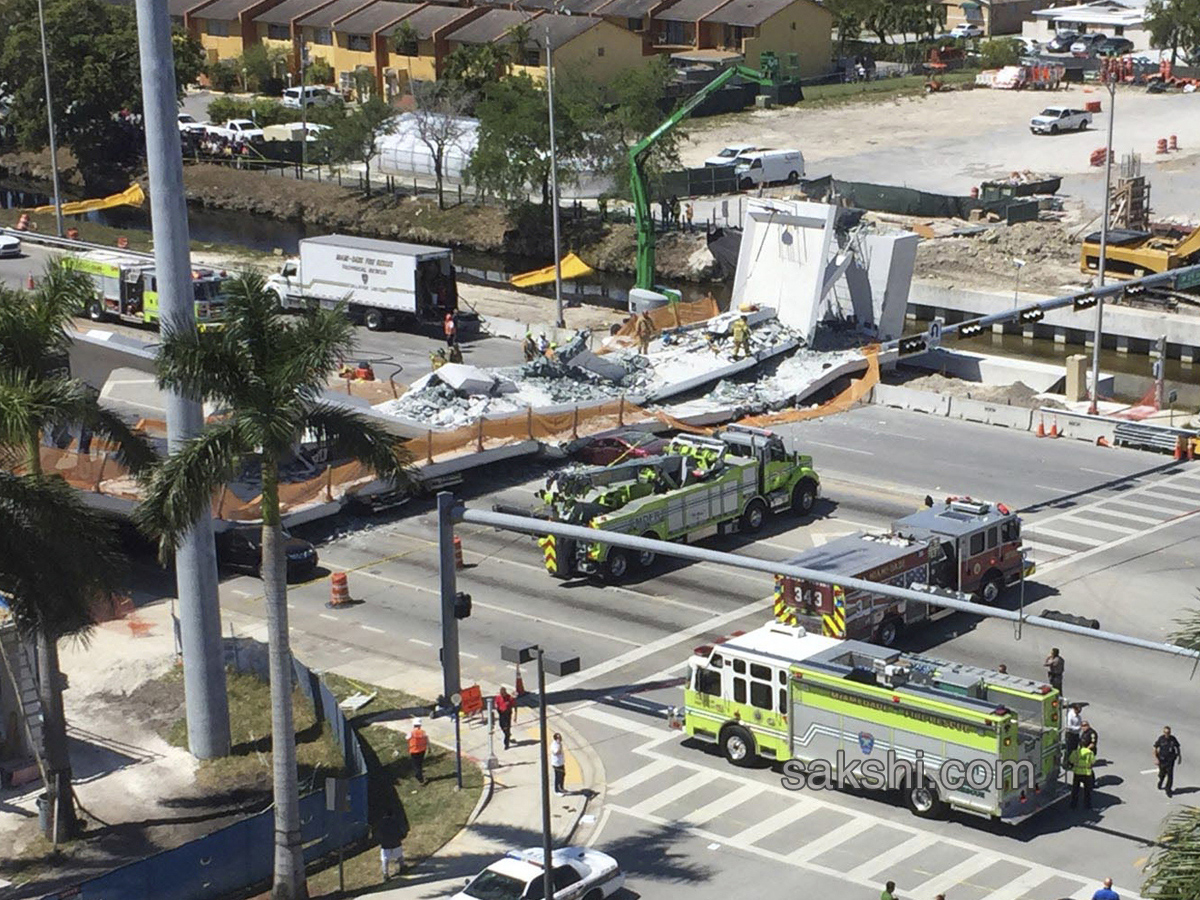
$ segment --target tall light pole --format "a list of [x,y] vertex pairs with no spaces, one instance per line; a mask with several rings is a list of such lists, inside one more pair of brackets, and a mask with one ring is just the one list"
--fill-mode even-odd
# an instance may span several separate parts
[[63,216],[57,162],[56,136],[53,113],[53,109],[43,4],[42,0],[38,0],[38,18],[44,78],[49,141],[52,167],[52,179],[56,217],[57,235],[61,238],[64,233]]
[[301,38],[301,60],[300,73],[301,77],[300,96],[302,119],[302,147],[301,180],[305,177],[304,173],[307,163],[307,145],[308,141],[307,122],[307,113],[308,99],[306,95],[306,78],[309,53],[307,44],[303,42],[303,32]]
[[[1107,245],[1110,220],[1113,143],[1116,80],[1114,71],[1106,66],[1101,72],[1110,96],[1105,162],[1105,184],[1103,200],[1103,212],[1098,267],[1097,287],[1104,287],[1107,256]],[[1088,412],[1093,415],[1098,414],[1098,399],[1099,367],[1102,338],[1102,320],[1104,300],[1103,296],[1097,296],[1096,315],[1091,380],[1091,400]]]
[[518,664],[537,659],[540,735],[543,861],[543,895],[546,900],[554,900],[554,890],[552,878],[552,843],[549,774],[547,710],[545,678],[546,668],[559,677],[577,673],[581,667],[579,657],[557,658],[547,657],[543,648],[535,644],[520,646],[501,646],[501,659]]
[[1014,290],[1014,309],[1017,308],[1019,300],[1019,284],[1021,271],[1026,264],[1024,260],[1017,258],[1013,258],[1012,263],[1016,270]]
[[[555,122],[554,118],[553,71],[553,51],[551,43],[549,20],[545,23],[546,57],[546,72],[549,118],[552,210],[555,278],[556,326],[560,328],[565,326],[563,311],[560,241],[560,216],[557,174]],[[553,13],[558,14],[557,6]]]
[[[196,333],[187,213],[184,187],[171,28],[167,6],[160,0],[136,0],[137,23],[155,261],[163,333]],[[230,728],[221,635],[215,548],[210,513],[206,510],[185,534],[175,554],[176,583],[180,604],[180,623],[189,750],[199,759],[227,756],[230,750]],[[165,398],[169,448],[172,452],[203,429],[202,405],[170,391]]]

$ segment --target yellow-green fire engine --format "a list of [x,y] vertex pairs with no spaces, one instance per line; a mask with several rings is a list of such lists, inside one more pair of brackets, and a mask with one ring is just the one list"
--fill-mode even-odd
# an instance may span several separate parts
[[[145,257],[105,250],[95,250],[64,258],[66,264],[91,276],[96,286],[96,292],[83,311],[95,322],[117,319],[126,322],[158,325],[159,319],[159,291],[153,261]],[[209,268],[194,268],[191,274],[196,322],[200,330],[218,327],[224,316],[225,300],[223,290],[229,275]]]
[[895,762],[915,773],[918,758],[925,777],[871,785],[900,791],[912,813],[924,817],[940,816],[950,809],[1017,822],[1056,802],[1064,793],[1059,774],[1061,734],[1059,693],[1049,685],[993,671],[898,652],[858,641],[834,639],[775,622],[696,650],[690,661],[685,691],[683,728],[690,737],[717,744],[730,762],[743,766],[758,758],[785,763],[783,773],[866,767]]

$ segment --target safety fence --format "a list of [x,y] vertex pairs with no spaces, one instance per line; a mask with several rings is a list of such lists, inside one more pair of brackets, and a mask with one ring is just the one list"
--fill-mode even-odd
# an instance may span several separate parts
[[[120,867],[102,875],[43,897],[49,900],[213,900],[270,880],[274,856],[274,809],[269,806],[265,810],[182,845]],[[297,685],[312,702],[318,723],[329,727],[344,759],[342,778],[338,778],[341,809],[326,793],[327,784],[300,797],[300,817],[305,861],[311,861],[364,838],[368,829],[368,774],[365,756],[355,733],[339,709],[337,699],[313,672],[293,657],[293,671]],[[237,669],[259,672],[264,653],[238,653],[233,656]]]

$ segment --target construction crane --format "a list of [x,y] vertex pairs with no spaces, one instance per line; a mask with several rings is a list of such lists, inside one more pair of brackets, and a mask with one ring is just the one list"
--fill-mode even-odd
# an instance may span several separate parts
[[656,143],[685,119],[708,97],[738,76],[768,88],[778,84],[779,62],[776,57],[762,54],[763,72],[738,65],[730,66],[690,97],[673,113],[653,131],[629,150],[631,189],[636,219],[637,239],[636,288],[653,289],[655,267],[655,237],[646,172],[644,168],[645,158]]

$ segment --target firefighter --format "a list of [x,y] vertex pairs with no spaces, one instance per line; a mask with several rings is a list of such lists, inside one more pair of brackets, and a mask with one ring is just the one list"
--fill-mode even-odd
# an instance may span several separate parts
[[1091,799],[1094,782],[1093,768],[1096,756],[1095,741],[1087,745],[1082,745],[1072,752],[1068,760],[1072,770],[1073,776],[1070,804],[1070,808],[1076,808],[1081,786],[1083,791],[1085,808],[1091,809]]
[[539,355],[538,346],[533,336],[531,331],[527,330],[524,337],[523,346],[523,351],[525,362],[531,362]]
[[733,348],[733,359],[736,360],[740,358],[739,354],[750,355],[749,346],[749,337],[750,331],[747,316],[743,314],[739,319],[735,321],[732,328]]
[[461,364],[463,361],[463,357],[459,345],[456,343],[449,347],[448,361],[451,363]]
[[636,333],[638,340],[640,354],[644,355],[648,355],[648,351],[649,345],[655,334],[656,330],[653,322],[648,312],[643,312],[637,321],[636,328]]
[[444,349],[439,348],[436,352],[431,352],[430,356],[431,364],[431,370],[436,371],[448,362]]

